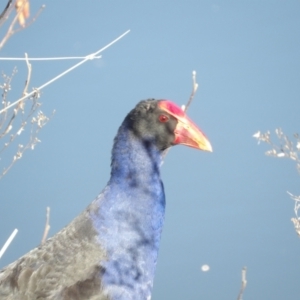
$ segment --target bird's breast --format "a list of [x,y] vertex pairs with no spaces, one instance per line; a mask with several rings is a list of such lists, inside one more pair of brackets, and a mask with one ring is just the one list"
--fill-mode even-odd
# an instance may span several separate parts
[[[163,186],[160,180],[156,184],[146,185],[138,185],[134,187],[128,188],[121,187],[111,182],[98,199],[98,207],[97,211],[92,217],[94,225],[98,233],[98,242],[105,252],[108,258],[100,264],[103,270],[102,281],[103,286],[109,295],[128,295],[124,298],[117,296],[111,299],[146,299],[151,293],[161,234],[164,219],[165,209],[165,199]],[[138,298],[130,298],[130,295],[139,295]]]

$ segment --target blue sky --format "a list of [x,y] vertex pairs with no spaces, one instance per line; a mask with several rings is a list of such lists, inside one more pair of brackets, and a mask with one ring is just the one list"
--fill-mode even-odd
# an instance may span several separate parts
[[[300,17],[300,1],[112,1],[108,3],[97,0],[86,2],[75,0],[41,2],[31,1],[32,15],[44,3],[46,8],[35,23],[25,30],[14,35],[0,52],[1,57],[23,57],[25,52],[31,57],[84,56],[97,50],[127,30],[131,30],[129,35],[104,52],[101,60],[88,62],[42,91],[42,111],[49,116],[55,108],[56,114],[39,134],[40,143],[34,151],[27,151],[24,156],[0,182],[0,246],[16,227],[20,231],[0,262],[0,268],[5,266],[39,244],[43,233],[46,205],[51,207],[51,235],[56,233],[84,209],[104,187],[109,177],[110,152],[114,136],[123,119],[139,100],[150,98],[170,99],[179,104],[187,103],[191,90],[191,72],[196,69],[199,88],[188,114],[208,136],[214,149],[214,153],[206,153],[182,146],[175,146],[169,153],[162,168],[167,200],[167,210],[152,299],[236,299],[240,288],[242,267],[247,266],[248,285],[243,299],[296,299],[300,293],[298,279],[300,242],[290,220],[293,215],[293,202],[285,192],[300,194],[299,180],[294,161],[265,157],[266,145],[258,145],[252,135],[258,131],[274,130],[279,127],[290,136],[299,130],[300,92]],[[39,86],[75,63],[71,61],[32,62],[33,68],[31,87]],[[18,69],[9,95],[11,102],[20,96],[27,73],[25,63],[0,61],[0,70],[10,75],[15,65]],[[1,156],[0,167],[7,166],[13,153],[13,149]],[[210,272],[201,272],[202,264],[210,265]],[[21,137],[25,142],[29,127]]]

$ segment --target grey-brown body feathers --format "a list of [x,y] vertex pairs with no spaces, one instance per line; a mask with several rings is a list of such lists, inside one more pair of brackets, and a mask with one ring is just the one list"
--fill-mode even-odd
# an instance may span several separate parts
[[0,271],[0,300],[35,300],[42,299],[49,300],[86,299],[99,300],[110,299],[102,293],[100,277],[102,271],[98,261],[105,260],[105,254],[97,242],[96,232],[89,217],[89,212],[93,205],[93,203],[89,208],[72,221],[71,223],[52,238],[48,239],[44,244],[34,249],[4,269]]

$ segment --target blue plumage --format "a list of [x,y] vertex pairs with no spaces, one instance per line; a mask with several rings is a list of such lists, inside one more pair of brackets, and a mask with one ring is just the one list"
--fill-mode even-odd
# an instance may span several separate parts
[[165,198],[163,185],[161,181],[159,168],[162,160],[162,153],[150,141],[138,139],[132,136],[125,123],[121,126],[114,144],[112,156],[112,169],[110,182],[96,201],[98,209],[92,216],[94,226],[97,228],[99,243],[104,249],[109,259],[100,264],[105,270],[102,279],[103,286],[114,299],[149,299],[153,283],[154,274],[165,211]]
[[165,212],[165,197],[163,184],[160,178],[160,167],[164,150],[175,144],[182,144],[211,152],[211,146],[201,131],[189,120],[181,109],[170,101],[154,99],[140,102],[127,116],[123,122],[114,141],[111,166],[111,176],[107,185],[97,198],[77,217],[67,226],[44,244],[34,249],[16,261],[0,271],[0,300],[35,300],[39,299],[56,300],[86,300],[150,300]]

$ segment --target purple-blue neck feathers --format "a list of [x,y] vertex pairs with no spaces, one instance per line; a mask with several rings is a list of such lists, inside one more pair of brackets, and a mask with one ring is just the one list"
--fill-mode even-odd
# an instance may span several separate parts
[[147,137],[139,138],[130,130],[125,119],[115,139],[112,152],[111,177],[105,189],[96,200],[99,207],[97,213],[92,216],[94,225],[97,230],[99,243],[107,255],[107,260],[100,263],[103,271],[101,279],[104,291],[109,295],[110,299],[126,300],[130,299],[135,300],[150,299],[161,234],[165,211],[165,198],[163,185],[160,178],[160,167],[162,159],[162,153]]

